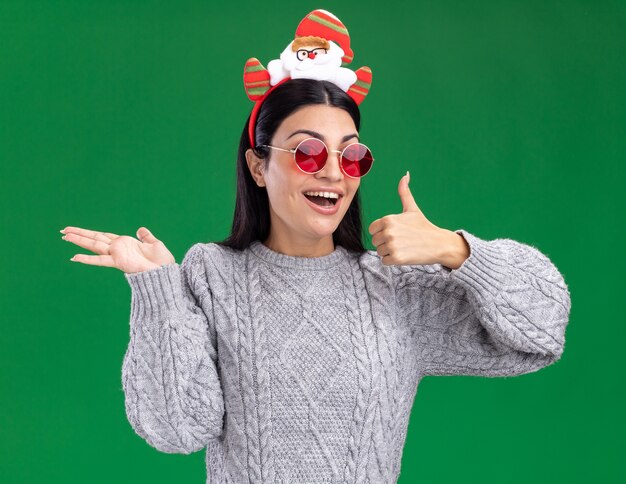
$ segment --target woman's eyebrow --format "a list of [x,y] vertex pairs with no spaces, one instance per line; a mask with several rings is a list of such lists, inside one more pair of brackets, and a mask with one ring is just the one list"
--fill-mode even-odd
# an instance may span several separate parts
[[[325,137],[321,134],[317,132],[311,130],[303,129],[299,129],[290,134],[286,139],[288,139],[297,134],[302,133],[307,134],[311,136],[316,137],[320,139],[325,142],[327,142],[326,141]],[[354,133],[353,134],[347,135],[343,137],[341,141],[342,143],[354,137],[356,137],[358,141],[359,139],[358,134]]]

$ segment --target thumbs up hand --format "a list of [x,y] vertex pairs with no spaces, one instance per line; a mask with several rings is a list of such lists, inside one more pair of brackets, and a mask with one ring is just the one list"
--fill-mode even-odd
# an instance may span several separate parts
[[410,176],[408,172],[398,184],[398,191],[402,204],[402,213],[387,215],[372,222],[368,230],[372,237],[372,242],[381,258],[384,265],[424,265],[449,262],[453,260],[459,260],[459,247],[465,253],[465,257],[460,257],[461,262],[453,263],[459,267],[469,254],[462,236],[449,230],[440,228],[430,222],[424,215],[415,201],[408,185]]

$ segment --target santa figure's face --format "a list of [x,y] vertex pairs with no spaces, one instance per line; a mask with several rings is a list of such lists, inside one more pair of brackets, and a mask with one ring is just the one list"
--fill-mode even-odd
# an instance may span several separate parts
[[323,66],[326,68],[340,67],[342,62],[344,51],[335,43],[319,37],[311,36],[297,38],[287,46],[280,56],[282,62],[285,69],[293,73],[295,71],[307,71],[318,66]]

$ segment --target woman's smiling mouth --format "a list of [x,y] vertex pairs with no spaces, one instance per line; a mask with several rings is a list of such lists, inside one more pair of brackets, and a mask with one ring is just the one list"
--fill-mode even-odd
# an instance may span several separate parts
[[[319,192],[308,191],[303,193],[306,203],[313,209],[319,213],[326,215],[332,215],[337,213],[342,202],[343,195],[326,192],[323,192],[324,196]],[[335,195],[339,198],[334,198]]]

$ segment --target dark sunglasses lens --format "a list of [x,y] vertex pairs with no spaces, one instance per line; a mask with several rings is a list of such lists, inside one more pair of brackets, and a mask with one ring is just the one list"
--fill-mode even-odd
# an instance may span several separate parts
[[307,139],[300,143],[295,152],[295,161],[302,170],[308,173],[314,173],[320,171],[325,164],[327,157],[327,151],[325,145],[320,140],[312,139]]
[[343,166],[344,170],[349,176],[357,178],[365,175],[370,170],[373,163],[373,158],[371,153],[367,146],[359,143],[355,143],[348,146],[343,153]]

